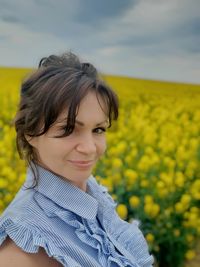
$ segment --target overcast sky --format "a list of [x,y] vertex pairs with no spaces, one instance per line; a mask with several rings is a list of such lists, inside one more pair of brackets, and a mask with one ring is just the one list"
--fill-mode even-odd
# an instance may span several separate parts
[[70,50],[78,55],[84,60],[92,62],[103,73],[129,76],[143,78],[196,83],[200,84],[200,0],[0,0],[0,66],[36,67],[40,58],[54,53],[58,54]]

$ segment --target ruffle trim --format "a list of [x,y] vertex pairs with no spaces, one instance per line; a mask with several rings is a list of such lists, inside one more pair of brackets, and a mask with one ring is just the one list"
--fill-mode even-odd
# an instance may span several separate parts
[[66,223],[75,228],[75,232],[78,238],[84,243],[85,243],[98,251],[98,260],[101,265],[107,267],[111,267],[112,263],[116,263],[119,267],[138,267],[137,263],[132,263],[126,258],[118,252],[117,251],[111,241],[107,238],[106,234],[101,228],[97,226],[97,222],[94,221],[96,220],[88,220],[82,219],[82,222],[77,220],[77,216],[69,211],[65,210],[66,211],[55,211],[54,216],[57,216]]
[[[125,257],[122,256],[125,260],[125,263],[127,260],[127,265],[124,265],[124,261],[122,266],[144,266],[148,267],[152,265],[154,261],[153,257],[149,254],[148,247],[143,235],[139,227],[140,222],[135,219],[132,223],[128,223],[120,219],[115,209],[117,204],[110,195],[107,188],[101,185],[98,185],[98,189],[95,193],[95,197],[99,200],[99,204],[104,208],[99,211],[99,215],[104,223],[104,226],[107,230],[110,235],[120,244],[120,250]],[[94,178],[91,182],[90,186],[95,186],[98,184]],[[113,228],[111,222],[112,222],[117,222]],[[106,237],[104,243],[109,240]],[[121,256],[118,252],[118,258]],[[119,222],[119,227],[117,226]]]
[[[64,209],[60,207],[58,209],[57,204],[51,205],[51,209],[49,209],[50,205],[45,204],[47,200],[45,196],[41,195],[35,195],[34,197],[40,207],[41,207],[48,217],[58,217],[67,224],[71,226],[75,229],[75,233],[80,241],[97,250],[98,260],[101,266],[110,267],[114,263],[121,267],[138,267],[139,265],[133,260],[130,261],[128,258],[116,250],[115,246],[113,244],[108,238],[106,232],[98,226],[96,219],[86,219],[82,218],[68,210]],[[99,207],[100,205],[99,214],[101,218],[105,217],[107,218],[105,222],[107,228],[111,227],[111,223],[115,218],[112,220],[113,215],[115,217],[115,209],[116,203],[112,199],[108,193],[106,188],[102,186],[95,189],[91,190],[91,192],[95,192],[95,196],[99,201]],[[97,186],[94,184],[90,183],[90,187]],[[122,243],[125,244],[126,240]]]
[[8,235],[13,241],[14,241],[16,245],[22,249],[24,251],[28,253],[36,253],[39,251],[39,247],[43,247],[49,257],[52,257],[62,264],[65,267],[81,267],[76,261],[69,256],[67,255],[61,255],[61,252],[51,243],[47,240],[39,233],[36,230],[32,229],[28,229],[26,226],[20,225],[9,218],[8,218],[1,222],[0,229],[0,246],[5,240]]
[[132,254],[135,258],[139,266],[143,266],[147,267],[152,265],[154,263],[154,259],[152,255],[149,254],[148,246],[146,241],[141,231],[138,226],[140,222],[136,221],[133,221],[133,222],[129,224],[126,222],[124,222],[124,228],[122,232],[116,238],[116,240],[120,243],[124,244],[124,248]]

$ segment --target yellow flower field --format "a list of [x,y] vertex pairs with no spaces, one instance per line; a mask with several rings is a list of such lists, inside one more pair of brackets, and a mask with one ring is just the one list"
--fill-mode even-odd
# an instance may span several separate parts
[[[118,122],[113,122],[113,127],[107,132],[108,147],[105,157],[99,162],[95,169],[95,173],[98,179],[109,191],[118,204],[116,208],[120,216],[130,222],[134,219],[139,220],[141,228],[160,267],[164,266],[179,267],[186,259],[190,260],[195,257],[195,246],[197,238],[200,234],[200,107],[200,86],[143,80],[120,77],[105,76],[104,78],[118,94],[120,99],[120,116]],[[0,68],[0,103],[1,107],[0,116],[0,213],[7,206],[25,179],[25,169],[24,162],[20,160],[16,152],[15,143],[15,132],[11,123],[17,107],[20,89],[20,81],[32,70],[26,69],[18,69]]]

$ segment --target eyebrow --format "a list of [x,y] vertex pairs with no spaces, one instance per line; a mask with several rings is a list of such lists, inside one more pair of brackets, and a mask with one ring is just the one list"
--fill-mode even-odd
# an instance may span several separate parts
[[[77,120],[74,122],[81,126],[82,126],[86,125],[82,122],[78,120]],[[99,126],[105,123],[108,123],[108,120],[103,121],[101,122],[96,124],[96,126]]]

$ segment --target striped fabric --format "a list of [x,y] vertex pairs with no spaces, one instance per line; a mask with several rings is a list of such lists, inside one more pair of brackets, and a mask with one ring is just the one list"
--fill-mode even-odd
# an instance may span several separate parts
[[[128,223],[120,219],[115,210],[116,205],[107,191],[106,188],[98,184],[93,176],[89,177],[87,184],[87,192],[84,192],[61,178],[41,167],[37,165],[39,176],[39,182],[36,188],[26,190],[23,185],[13,200],[4,212],[0,218],[0,246],[8,235],[23,251],[30,253],[37,253],[40,247],[44,248],[49,257],[53,257],[65,267],[134,267],[150,267],[153,263],[153,257],[149,255],[147,244],[138,226],[137,222]],[[24,184],[26,187],[32,185],[33,177],[31,170],[28,168],[27,178]]]

